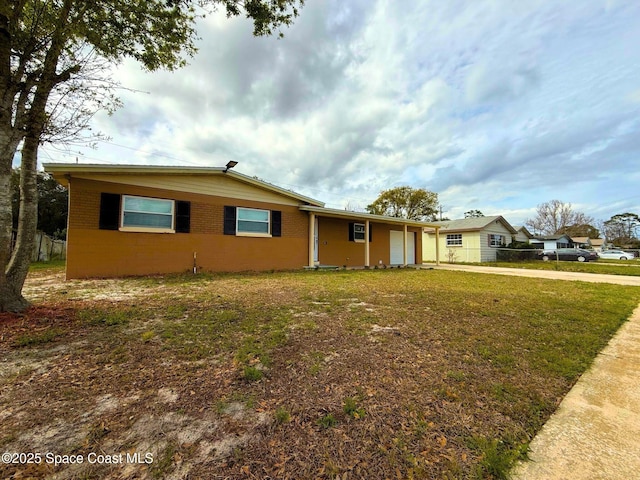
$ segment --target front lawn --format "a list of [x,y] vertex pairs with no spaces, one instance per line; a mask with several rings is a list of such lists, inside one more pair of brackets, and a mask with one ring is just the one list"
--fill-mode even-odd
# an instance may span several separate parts
[[434,270],[394,270],[179,276],[134,279],[61,282],[59,269],[37,271],[25,291],[38,301],[24,316],[0,315],[0,412],[0,446],[6,452],[49,452],[95,459],[97,452],[126,460],[118,463],[0,465],[0,477],[129,478],[470,478],[502,478],[580,375],[640,301],[640,290],[631,287]]

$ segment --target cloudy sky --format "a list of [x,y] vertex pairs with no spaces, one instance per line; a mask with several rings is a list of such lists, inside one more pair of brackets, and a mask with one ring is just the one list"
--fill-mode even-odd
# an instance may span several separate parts
[[229,159],[240,162],[235,170],[321,200],[332,208],[364,208],[383,190],[404,184],[437,192],[446,217],[462,218],[465,211],[479,208],[485,215],[502,214],[515,226],[532,217],[537,204],[554,199],[572,203],[575,209],[604,221],[616,213],[640,211],[640,2],[605,0],[479,0],[308,0],[295,24],[284,31],[286,38],[253,38],[251,22],[213,14],[199,24],[199,52],[187,68],[174,72],[145,73],[133,62],[124,62],[113,75],[134,92],[121,92],[124,107],[111,116],[97,115],[93,127],[111,137],[110,142],[100,142],[97,149],[68,152],[45,148],[40,160],[91,163],[113,163],[223,166]]

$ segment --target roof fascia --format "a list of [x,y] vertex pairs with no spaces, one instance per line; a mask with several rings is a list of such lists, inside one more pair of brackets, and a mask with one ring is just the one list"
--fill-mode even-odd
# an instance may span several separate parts
[[133,175],[146,174],[169,175],[226,175],[240,182],[270,191],[315,206],[323,207],[325,203],[255,178],[221,167],[203,167],[191,166],[187,167],[177,166],[147,166],[115,164],[117,165],[91,164],[45,163],[43,165],[45,171],[52,174],[61,183],[68,183],[68,179],[75,174],[120,174]]
[[356,220],[368,220],[373,222],[403,225],[418,227],[422,228],[427,227],[441,229],[440,225],[403,218],[391,217],[351,211],[325,208],[305,205],[299,207],[300,210],[326,217],[340,218]]

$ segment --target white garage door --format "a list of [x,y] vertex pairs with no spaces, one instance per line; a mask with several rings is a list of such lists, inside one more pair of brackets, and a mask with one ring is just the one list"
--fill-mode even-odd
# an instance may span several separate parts
[[[404,264],[403,253],[403,231],[392,231],[390,233],[390,264]],[[415,264],[415,232],[407,232],[407,260],[408,264]]]

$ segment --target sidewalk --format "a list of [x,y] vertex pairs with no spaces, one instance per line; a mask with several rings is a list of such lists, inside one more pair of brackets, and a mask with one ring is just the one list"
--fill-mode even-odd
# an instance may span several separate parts
[[519,464],[512,472],[512,480],[626,480],[640,477],[640,305],[595,360],[593,365],[579,380],[563,400],[559,407],[531,443],[530,461]]

